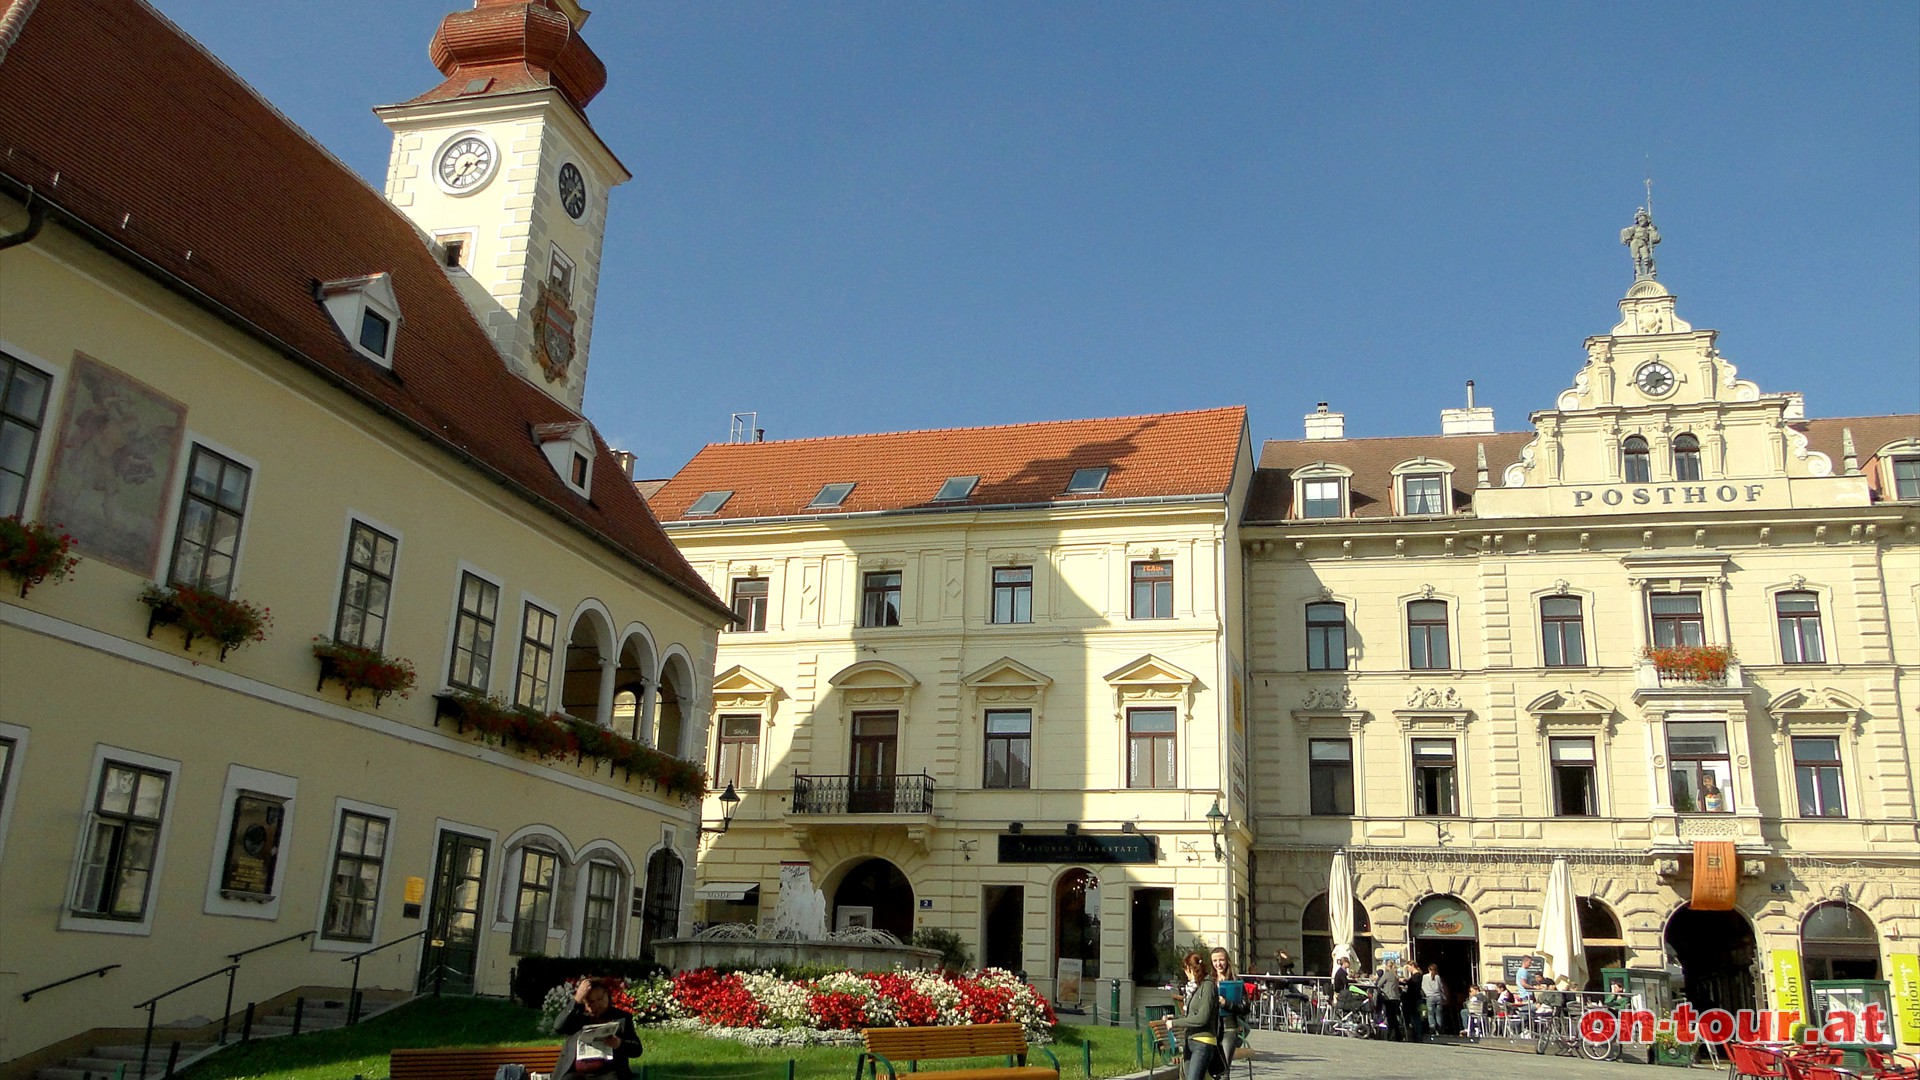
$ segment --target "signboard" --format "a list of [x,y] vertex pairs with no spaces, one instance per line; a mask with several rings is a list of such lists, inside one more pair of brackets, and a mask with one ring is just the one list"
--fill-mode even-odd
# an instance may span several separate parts
[[1544,962],[1542,958],[1531,955],[1504,955],[1502,960],[1505,983],[1510,987],[1529,987],[1533,978],[1544,973]]
[[934,901],[930,898],[920,898],[918,901],[918,906],[920,910],[930,910],[934,908]]
[[1477,925],[1474,915],[1459,901],[1451,897],[1433,897],[1423,902],[1416,908],[1411,921],[1414,938],[1457,940],[1477,939]]
[[1774,1009],[1781,1011],[1792,1011],[1804,1017],[1806,1013],[1801,958],[1796,949],[1776,949],[1771,951],[1771,980],[1772,1002]]
[[1103,864],[1152,864],[1158,861],[1157,845],[1154,837],[1134,834],[1109,835],[1065,834],[1043,835],[1024,833],[998,836],[1000,863],[1080,863]]
[[1693,884],[1689,907],[1699,910],[1727,911],[1733,909],[1737,886],[1738,861],[1733,841],[1695,841],[1694,846]]
[[1057,973],[1055,1001],[1056,1006],[1079,1006],[1081,1002],[1081,989],[1083,973],[1083,960],[1076,958],[1060,958],[1057,962]]
[[405,879],[403,894],[403,902],[410,904],[420,904],[424,899],[426,886],[424,878],[419,876],[410,876]]
[[264,898],[272,894],[281,828],[284,818],[284,799],[247,792],[236,797],[221,887],[223,893]]
[[1891,977],[1892,1001],[1896,1031],[1900,1045],[1909,1049],[1920,1046],[1920,954],[1896,954],[1889,955],[1889,968]]

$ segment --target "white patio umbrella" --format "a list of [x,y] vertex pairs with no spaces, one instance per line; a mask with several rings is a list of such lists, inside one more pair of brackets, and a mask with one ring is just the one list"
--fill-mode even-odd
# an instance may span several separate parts
[[1328,894],[1329,926],[1332,942],[1332,956],[1336,960],[1344,955],[1357,965],[1358,957],[1353,947],[1354,927],[1353,913],[1354,903],[1354,889],[1348,856],[1344,849],[1338,849],[1333,857]]
[[1583,988],[1586,982],[1587,966],[1582,945],[1577,902],[1572,883],[1569,865],[1564,857],[1556,857],[1552,864],[1545,894],[1537,951],[1546,958],[1551,975],[1567,977],[1574,989]]

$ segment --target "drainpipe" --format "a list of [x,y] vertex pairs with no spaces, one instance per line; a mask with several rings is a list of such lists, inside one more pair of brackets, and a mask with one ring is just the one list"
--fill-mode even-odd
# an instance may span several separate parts
[[36,238],[43,228],[47,218],[46,204],[37,198],[37,192],[29,189],[26,206],[29,217],[27,224],[21,231],[6,235],[0,235],[0,250],[29,243]]

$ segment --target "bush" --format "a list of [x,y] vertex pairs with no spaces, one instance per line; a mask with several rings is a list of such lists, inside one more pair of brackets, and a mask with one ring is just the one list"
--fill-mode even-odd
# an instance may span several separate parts
[[958,933],[952,930],[940,928],[923,928],[914,932],[911,944],[916,947],[940,952],[939,966],[943,971],[962,972],[971,967],[972,953]]
[[529,1008],[540,1008],[549,989],[582,976],[617,976],[632,982],[645,981],[665,973],[665,969],[658,964],[637,959],[600,957],[552,957],[536,955],[522,958],[516,967],[510,985],[510,992],[514,1000]]

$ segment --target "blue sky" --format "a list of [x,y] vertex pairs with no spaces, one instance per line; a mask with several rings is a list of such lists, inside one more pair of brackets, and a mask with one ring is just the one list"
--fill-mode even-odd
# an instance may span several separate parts
[[[1356,436],[1429,433],[1471,378],[1505,431],[1550,405],[1583,361],[1582,339],[1610,328],[1632,269],[1617,232],[1630,222],[1651,160],[1661,276],[1695,327],[1721,329],[1720,350],[1765,391],[1803,390],[1814,417],[1920,410],[1920,4],[1619,4],[663,3],[600,0],[584,33],[611,72],[588,117],[637,177],[614,193],[586,410],[611,442],[638,452],[640,475],[667,475],[749,409],[772,439],[1248,404],[1255,439],[1299,437],[1302,414],[1330,400]],[[456,0],[156,0],[163,10],[372,183],[384,176],[389,133],[368,111],[437,84],[425,44]]]

